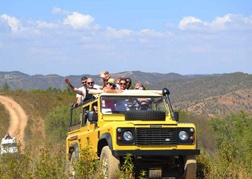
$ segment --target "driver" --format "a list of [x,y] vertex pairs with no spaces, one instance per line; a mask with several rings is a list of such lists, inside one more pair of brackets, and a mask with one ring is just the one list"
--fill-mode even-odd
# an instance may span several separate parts
[[151,108],[148,101],[144,100],[142,101],[141,101],[139,106],[139,110],[151,110]]

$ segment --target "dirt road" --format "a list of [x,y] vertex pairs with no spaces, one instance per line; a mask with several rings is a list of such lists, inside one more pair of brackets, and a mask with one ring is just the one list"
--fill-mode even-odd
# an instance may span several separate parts
[[8,111],[10,116],[10,124],[8,130],[8,131],[12,137],[13,136],[16,137],[19,142],[21,143],[23,149],[24,145],[25,147],[24,138],[24,131],[27,124],[28,117],[27,116],[25,112],[21,106],[11,98],[4,96],[0,96],[0,103],[2,103]]

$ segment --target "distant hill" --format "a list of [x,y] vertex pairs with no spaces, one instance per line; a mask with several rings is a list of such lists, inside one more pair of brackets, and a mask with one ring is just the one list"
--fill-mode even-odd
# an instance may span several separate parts
[[[49,88],[49,87],[62,89],[66,88],[66,84],[64,82],[64,77],[55,74],[43,75],[31,75],[25,74],[21,72],[15,71],[10,72],[0,72],[0,88],[6,83],[10,86],[11,90],[21,89],[29,91],[33,89],[40,89],[45,90]],[[137,71],[126,71],[128,72],[123,72],[111,74],[112,78],[123,77],[130,77],[134,83],[140,81],[147,87],[156,89],[158,87],[157,84],[161,84],[165,81],[172,81],[194,79],[201,78],[207,76],[217,76],[215,75],[182,75],[174,73],[169,73],[165,74],[159,73],[152,73]],[[82,76],[85,76],[94,78],[95,82],[100,85],[102,84],[102,81],[98,75],[82,74],[84,75],[71,75],[65,77],[69,78],[74,86],[80,86],[80,80]]]
[[[225,114],[242,110],[252,113],[252,75],[238,72],[236,73],[204,75],[182,75],[174,73],[160,74],[162,73],[152,73],[137,71],[126,71],[110,75],[114,78],[121,77],[130,77],[134,83],[140,81],[144,84],[147,89],[161,89],[166,86],[171,92],[171,99],[175,109],[179,109],[198,114],[206,114],[210,116],[220,114]],[[11,72],[0,72],[0,88],[7,83],[11,90],[22,89],[28,91],[32,89],[38,89],[45,90],[49,88],[54,88],[65,89],[66,85],[64,82],[64,77],[55,74],[47,75],[29,75],[16,71]],[[66,76],[70,79],[74,86],[81,87],[80,80],[81,76],[86,76],[94,78],[95,82],[101,86],[102,81],[98,75],[92,75],[84,74],[82,75],[76,75]]]

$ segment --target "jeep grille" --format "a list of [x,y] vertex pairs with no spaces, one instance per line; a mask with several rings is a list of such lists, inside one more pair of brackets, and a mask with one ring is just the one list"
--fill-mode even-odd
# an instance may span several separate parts
[[136,131],[136,144],[139,145],[165,145],[176,144],[177,142],[177,129],[165,128],[137,128]]

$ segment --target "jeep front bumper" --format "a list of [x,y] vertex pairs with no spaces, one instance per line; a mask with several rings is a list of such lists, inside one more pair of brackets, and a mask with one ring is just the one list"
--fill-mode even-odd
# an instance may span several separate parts
[[132,154],[134,156],[177,156],[194,155],[198,155],[200,154],[200,150],[198,149],[194,149],[196,150],[112,150],[113,157],[114,156],[118,157],[121,156],[126,156],[128,154]]

